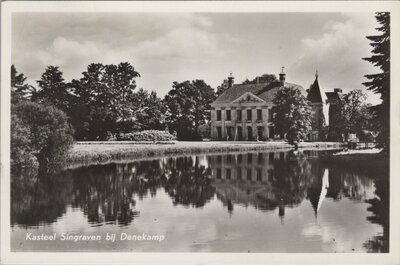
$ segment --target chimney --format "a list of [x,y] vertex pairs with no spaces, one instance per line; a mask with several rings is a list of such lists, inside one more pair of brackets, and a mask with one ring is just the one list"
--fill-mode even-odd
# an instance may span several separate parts
[[233,86],[234,82],[234,78],[231,72],[230,75],[228,78],[228,88],[231,88]]
[[342,89],[340,88],[334,88],[334,92],[338,93],[342,93]]
[[280,74],[279,73],[279,77],[280,85],[283,86],[284,86],[286,78],[286,73],[284,71],[284,67],[282,67],[282,70]]

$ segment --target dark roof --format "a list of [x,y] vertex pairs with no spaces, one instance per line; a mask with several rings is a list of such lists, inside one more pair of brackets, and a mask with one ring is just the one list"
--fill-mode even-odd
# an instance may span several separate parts
[[313,103],[321,103],[323,102],[321,94],[320,87],[318,82],[318,78],[316,78],[314,82],[311,86],[308,92],[307,99]]
[[331,101],[339,99],[339,94],[336,92],[327,92],[325,93],[327,97],[328,102],[329,101]]
[[[267,102],[272,102],[273,99],[276,92],[282,87],[279,81],[275,81],[270,83],[248,84],[237,84],[233,85],[233,87],[228,89],[215,100],[212,104],[225,103],[230,103],[246,93],[249,92],[266,101]],[[298,88],[305,97],[307,93],[304,88],[299,85],[290,83],[285,83],[285,87]]]

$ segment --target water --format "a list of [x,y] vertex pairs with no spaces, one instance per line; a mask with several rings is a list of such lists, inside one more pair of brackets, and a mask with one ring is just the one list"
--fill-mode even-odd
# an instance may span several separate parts
[[[320,155],[327,152],[309,151],[294,152],[243,153],[181,157],[166,157],[161,159],[137,161],[129,163],[92,166],[66,170],[54,175],[29,176],[24,174],[12,178],[11,245],[12,251],[89,251],[194,252],[388,252],[389,225],[388,168],[373,165],[347,165],[319,159]],[[63,232],[71,236],[92,235],[96,240],[60,240]],[[32,236],[56,235],[55,240],[32,240]],[[121,240],[121,236],[131,235],[137,240]],[[153,240],[138,240],[140,236],[149,237]],[[115,241],[107,240],[107,236],[115,235]]]

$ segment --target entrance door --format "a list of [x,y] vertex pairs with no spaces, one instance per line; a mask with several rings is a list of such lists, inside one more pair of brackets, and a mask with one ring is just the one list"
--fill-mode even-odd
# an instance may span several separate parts
[[250,127],[247,127],[247,138],[249,141],[253,140],[252,127],[248,126]]
[[226,127],[227,133],[227,139],[228,141],[232,141],[233,140],[233,136],[232,129],[234,128],[230,127]]
[[263,134],[264,128],[262,126],[258,126],[257,129],[258,140],[263,141],[261,140],[265,140],[263,138]]
[[222,138],[222,128],[221,127],[217,127],[217,138],[220,139]]
[[237,127],[237,136],[239,141],[243,140],[243,132],[242,127],[238,126],[240,127]]

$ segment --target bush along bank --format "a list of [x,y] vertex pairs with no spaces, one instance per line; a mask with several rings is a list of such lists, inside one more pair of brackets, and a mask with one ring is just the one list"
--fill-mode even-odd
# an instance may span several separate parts
[[124,133],[117,136],[116,140],[119,141],[134,141],[143,142],[148,141],[157,142],[155,141],[163,142],[172,141],[176,140],[176,136],[173,135],[166,131],[152,130],[145,130],[145,131],[129,133]]

